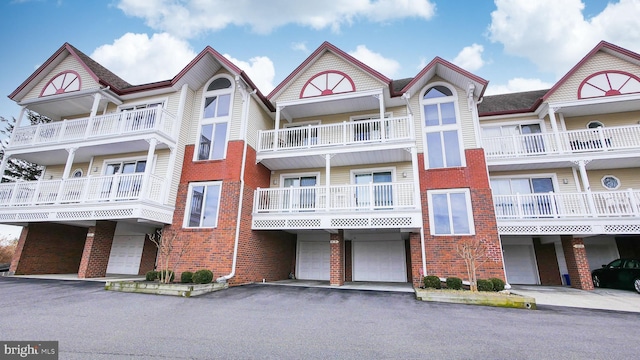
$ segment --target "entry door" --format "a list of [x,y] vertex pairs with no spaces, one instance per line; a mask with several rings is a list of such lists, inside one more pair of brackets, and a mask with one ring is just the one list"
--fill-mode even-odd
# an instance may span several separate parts
[[507,279],[510,284],[538,284],[537,267],[535,257],[534,248],[532,244],[530,245],[503,245],[504,261],[505,268]]
[[[356,185],[361,185],[356,187],[356,204],[358,208],[365,208],[365,209],[373,207],[379,209],[384,207],[389,208],[393,206],[392,175],[390,171],[386,171],[382,172],[371,172],[355,174],[355,181]],[[368,186],[364,185],[369,185],[373,186],[373,190]]]
[[283,183],[283,187],[290,190],[284,192],[283,199],[284,209],[295,210],[312,210],[315,208],[316,200],[316,189],[314,188],[317,182],[316,176],[293,176],[289,177],[285,177]]
[[353,281],[359,281],[403,282],[407,282],[406,267],[406,255],[404,241],[394,241],[352,241],[353,253]]
[[[139,177],[123,176],[119,178],[105,178],[103,186],[103,197],[110,197],[113,183],[115,181],[117,185],[114,196],[118,198],[137,197],[141,188],[141,178]],[[108,163],[105,170],[105,175],[110,175],[144,173],[146,166],[146,160],[140,160],[138,161],[132,161]]]
[[330,280],[330,243],[327,241],[299,241],[298,243],[297,274],[297,279],[310,280]]
[[[494,195],[520,195],[520,208],[513,197],[505,196],[497,196],[496,209],[497,215],[514,216],[526,216],[533,217],[553,215],[556,210],[553,197],[548,195],[543,195],[554,191],[554,187],[552,178],[514,178],[510,179],[490,179],[492,191]],[[539,194],[529,196],[529,194]]]
[[128,274],[137,275],[139,271],[140,263],[142,255],[145,238],[144,234],[140,235],[114,235],[106,273],[115,274]]

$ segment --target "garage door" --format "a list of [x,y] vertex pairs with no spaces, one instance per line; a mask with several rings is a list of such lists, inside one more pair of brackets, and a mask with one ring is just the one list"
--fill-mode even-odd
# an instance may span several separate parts
[[327,241],[298,241],[298,248],[297,271],[297,278],[307,280],[330,280],[330,243]]
[[508,283],[513,284],[538,284],[537,269],[533,245],[503,245],[505,267]]
[[130,274],[137,275],[139,271],[140,263],[144,245],[145,235],[115,235],[113,241],[107,269],[107,273],[114,274]]
[[353,281],[407,282],[406,267],[405,247],[403,241],[355,241],[352,243],[353,249]]

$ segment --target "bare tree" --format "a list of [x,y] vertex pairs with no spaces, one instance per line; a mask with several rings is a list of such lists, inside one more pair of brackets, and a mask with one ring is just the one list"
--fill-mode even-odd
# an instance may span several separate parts
[[[44,167],[28,161],[16,158],[10,158],[7,163],[3,176],[0,176],[0,181],[4,182],[21,180],[30,181],[38,180]],[[0,159],[4,157],[6,147],[7,147],[9,139],[15,128],[17,120],[15,118],[7,119],[1,116],[0,117]],[[51,119],[31,111],[27,111],[26,115],[32,125],[51,122]]]
[[183,255],[186,251],[190,241],[183,242],[179,252],[174,254],[174,250],[176,246],[176,239],[178,239],[178,232],[166,233],[161,229],[160,229],[155,232],[150,234],[147,234],[149,239],[158,249],[158,257],[157,255],[158,262],[157,267],[159,270],[159,279],[160,283],[171,283],[171,274],[169,266],[172,256],[175,258],[174,267],[176,269]]
[[465,263],[467,269],[467,273],[471,291],[478,291],[477,286],[477,270],[487,259],[485,247],[481,240],[477,238],[466,240],[456,245],[456,252],[461,256]]

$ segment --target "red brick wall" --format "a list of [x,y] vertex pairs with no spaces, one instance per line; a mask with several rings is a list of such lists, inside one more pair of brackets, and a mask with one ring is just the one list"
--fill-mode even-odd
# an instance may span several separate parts
[[149,239],[148,235],[145,235],[145,239],[143,249],[139,271],[138,275],[143,275],[150,270],[154,270],[156,262],[157,248],[155,244],[151,241]]
[[[465,154],[467,167],[424,170],[424,154],[418,154],[418,165],[420,170],[420,179],[421,199],[423,208],[427,270],[427,274],[443,277],[455,276],[464,279],[468,278],[465,264],[456,251],[456,245],[471,239],[479,239],[484,244],[488,258],[477,271],[478,278],[483,279],[494,277],[504,279],[504,271],[502,259],[502,253],[498,234],[492,197],[483,149],[466,149]],[[430,234],[429,213],[427,197],[427,190],[450,188],[465,188],[470,189],[470,193],[475,227],[475,236],[434,236]]]
[[10,270],[16,274],[62,274],[77,273],[82,255],[87,232],[87,228],[76,227],[67,225],[48,223],[33,223],[23,229],[12,262]]
[[534,238],[533,240],[536,259],[538,266],[539,274],[541,285],[562,285],[558,263],[554,243],[542,244],[539,238]]
[[78,278],[85,278],[104,277],[106,274],[110,253],[117,222],[111,221],[96,221],[96,225],[88,229],[78,273]]
[[590,269],[585,248],[584,243],[582,238],[574,238],[570,236],[561,236],[561,240],[571,284],[571,287],[586,290],[593,290],[593,285],[590,273]]
[[343,231],[339,230],[338,234],[330,233],[330,286],[340,286],[344,285],[345,277],[345,264],[344,257],[345,253],[344,238]]
[[352,282],[353,277],[352,258],[352,241],[345,241],[345,281],[348,282]]
[[411,271],[409,272],[410,276],[410,280],[414,287],[419,287],[422,283],[422,279],[420,274],[422,269],[422,251],[420,233],[410,233],[409,243],[410,251],[410,257]]

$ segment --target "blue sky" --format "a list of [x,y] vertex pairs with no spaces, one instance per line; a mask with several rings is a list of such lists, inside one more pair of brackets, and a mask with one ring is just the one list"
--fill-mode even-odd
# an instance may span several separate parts
[[263,93],[267,94],[324,41],[328,41],[391,78],[397,79],[415,76],[421,67],[438,55],[489,81],[488,94],[548,88],[602,39],[640,53],[640,0],[497,0],[493,1],[397,0],[326,0],[322,2],[294,0],[212,0],[208,1],[168,0],[120,0],[98,1],[74,0],[7,0],[0,5],[0,39],[4,51],[0,59],[0,117],[17,117],[20,110],[7,96],[66,41],[70,43],[130,83],[138,84],[171,78],[208,44],[228,57],[246,71]]

